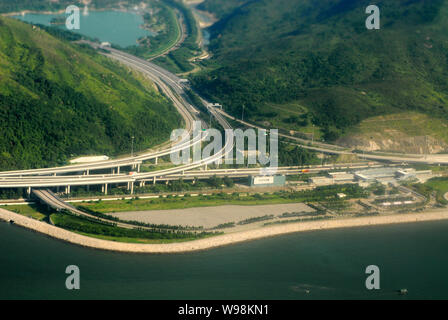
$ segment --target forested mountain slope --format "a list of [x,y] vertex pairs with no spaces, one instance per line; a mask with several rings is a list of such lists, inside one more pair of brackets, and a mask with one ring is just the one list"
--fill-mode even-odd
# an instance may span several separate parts
[[2,133],[0,137],[0,169],[32,168],[63,163],[70,156],[89,154],[105,154],[112,155],[130,152],[131,137],[135,135],[135,150],[142,149],[169,139],[170,131],[179,126],[181,121],[179,116],[170,102],[159,94],[151,84],[128,70],[95,53],[92,49],[83,48],[55,38],[39,28],[8,18],[0,18],[0,126]]
[[[212,38],[210,48],[214,57],[206,64],[207,70],[193,78],[194,86],[211,98],[223,103],[233,114],[240,116],[244,105],[246,117],[260,121],[265,120],[299,130],[303,127],[310,128],[312,123],[321,129],[322,137],[327,140],[334,140],[348,132],[366,118],[377,116],[413,112],[448,121],[448,0],[318,0],[233,0],[229,1],[207,0],[200,7],[216,13],[221,19],[210,28]],[[377,4],[381,11],[381,30],[366,30],[366,7],[371,4]]]

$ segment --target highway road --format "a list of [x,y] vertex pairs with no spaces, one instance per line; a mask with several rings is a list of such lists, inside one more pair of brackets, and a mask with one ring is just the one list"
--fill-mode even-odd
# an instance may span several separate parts
[[[182,96],[184,89],[179,83],[180,79],[174,75],[149,62],[132,56],[110,48],[111,53],[106,55],[111,58],[115,59],[148,76],[172,102],[185,121],[187,131],[191,133],[193,129],[193,123],[196,119],[194,115],[199,113]],[[135,167],[140,166],[142,162],[159,158],[170,154],[170,153],[185,149],[189,144],[193,145],[200,143],[201,139],[196,139],[191,142],[189,141],[179,144],[174,147],[170,144],[169,148],[160,151],[145,153],[138,155],[117,160],[112,160],[102,161],[85,164],[72,165],[59,167],[37,169],[0,172],[0,177],[5,176],[51,175],[68,173],[73,172],[84,172],[88,173],[93,170],[108,169],[118,168],[117,173],[119,173],[119,168],[127,166]],[[97,49],[100,45],[85,41],[83,42],[91,45]],[[173,88],[174,92],[169,88]]]
[[[131,183],[133,188],[133,182],[183,172],[201,167],[216,162],[225,156],[225,150],[229,149],[229,144],[233,144],[233,140],[227,139],[222,150],[210,157],[197,162],[173,168],[147,173],[137,173],[131,176],[118,175],[96,175],[74,176],[57,176],[58,173],[77,172],[84,172],[89,173],[90,170],[109,168],[113,168],[128,165],[138,166],[144,161],[168,155],[174,151],[185,149],[186,146],[190,145],[190,141],[183,143],[176,147],[161,151],[137,156],[130,158],[113,161],[104,161],[95,163],[43,169],[0,172],[0,188],[23,187],[65,186],[105,184],[118,183]],[[194,117],[190,114],[195,112],[194,108],[186,101],[183,99],[184,89],[178,77],[163,69],[149,62],[112,48],[108,48],[109,52],[102,52],[107,56],[117,60],[146,75],[157,84],[169,99],[171,99],[178,110],[186,118],[187,126],[187,130],[191,133]],[[214,109],[210,111],[220,125],[225,129],[231,129],[231,125]],[[197,139],[192,143],[200,143],[201,139],[205,139],[207,135],[202,135],[202,138]],[[97,48],[100,45],[92,45]],[[36,180],[35,176],[39,176]]]
[[[327,154],[338,155],[355,155],[362,159],[368,160],[392,162],[405,163],[428,164],[439,164],[444,165],[448,164],[448,154],[433,154],[429,155],[407,154],[398,154],[394,155],[377,152],[378,153],[357,153],[352,150],[340,146],[314,141],[315,142],[288,135],[279,133],[279,137],[287,138],[296,142],[296,144],[305,149]],[[216,109],[220,114],[227,118],[240,123],[248,127],[263,130],[270,130],[263,127],[252,124],[238,119],[228,114],[224,111],[220,109]]]
[[[160,171],[140,175],[136,177],[122,174],[120,175],[83,175],[61,176],[55,177],[51,176],[5,177],[0,177],[0,187],[6,188],[21,187],[31,187],[35,188],[50,187],[56,187],[90,185],[119,184],[137,182],[154,182],[154,178],[165,181],[167,180],[205,178],[209,178],[214,176],[223,177],[246,177],[260,174],[260,168],[241,168],[239,169],[225,169],[203,170],[186,170],[182,173],[176,172],[171,172],[168,174],[164,174]],[[376,164],[354,163],[352,164],[322,165],[297,167],[279,167],[276,172],[277,174],[288,175],[295,175],[306,172],[307,173],[318,173],[322,171],[341,170],[350,170],[382,167],[385,165]]]
[[[120,168],[120,166],[139,166],[143,161],[154,159],[170,154],[174,149],[170,149],[135,156],[131,158],[78,165],[43,169],[0,172],[0,188],[27,187],[69,186],[82,185],[104,185],[118,183],[129,183],[133,186],[134,182],[143,181],[184,173],[218,161],[225,156],[225,150],[230,149],[228,144],[233,144],[233,140],[227,140],[221,152],[210,157],[197,162],[168,169],[145,173],[137,173],[131,176],[120,175],[118,169],[116,175],[56,176],[58,173],[79,172],[87,173],[91,170],[110,168]],[[156,83],[166,96],[170,99],[186,121],[187,128],[191,133],[194,115],[197,111],[182,97],[185,93],[178,77],[164,69],[149,62],[131,55],[112,48],[107,48],[107,52],[102,49],[101,53],[126,65],[138,71],[143,73]],[[310,146],[308,141],[296,137],[280,134],[280,136],[294,140],[304,148],[324,153],[337,154],[356,154],[340,147],[319,143]],[[405,155],[401,157],[397,156],[364,154],[364,158],[368,159],[385,161],[402,162],[432,163],[434,159],[412,157]],[[208,107],[211,114],[224,129],[232,129],[225,117],[255,128],[266,130],[265,129],[239,120],[214,107]],[[191,142],[178,146],[174,150],[182,150]],[[98,44],[87,42],[94,47],[99,48]],[[437,163],[448,163],[448,158]],[[197,139],[194,143],[198,143],[202,140]],[[204,100],[205,105],[209,103]]]
[[103,218],[84,212],[65,202],[58,197],[50,190],[33,190],[33,194],[39,199],[45,203],[49,206],[58,211],[66,210],[77,216],[81,216],[85,217],[106,223],[109,225],[113,224],[115,226],[127,229],[133,229],[154,230],[154,228],[143,226],[139,226],[121,221],[110,220]]
[[[76,215],[94,219],[109,223],[114,223],[116,226],[129,229],[140,228],[149,230],[154,229],[149,227],[142,227],[121,221],[112,221],[108,219],[95,216],[80,210],[62,200],[49,189],[40,189],[44,186],[63,186],[69,183],[72,185],[82,185],[97,184],[99,182],[91,179],[98,179],[102,182],[109,179],[114,178],[116,183],[121,183],[130,181],[128,176],[124,175],[118,177],[111,177],[105,178],[102,176],[95,177],[89,176],[72,176],[67,178],[67,181],[61,181],[52,177],[27,177],[23,178],[7,177],[3,179],[11,180],[11,184],[18,183],[23,183],[23,186],[35,186],[40,188],[30,190],[30,192],[44,203],[58,211],[67,210]],[[213,176],[228,177],[245,177],[258,174],[260,169],[258,168],[244,168],[240,169],[219,169],[204,171],[190,171],[183,175],[177,176],[173,175],[164,177],[165,180],[176,179],[184,179],[209,178]],[[344,164],[317,166],[289,167],[279,167],[277,173],[287,175],[295,175],[306,172],[308,174],[317,173],[323,171],[353,169],[376,168],[383,166],[379,164],[371,165],[364,163],[358,163],[354,164]],[[78,184],[73,182],[78,179],[80,180]]]

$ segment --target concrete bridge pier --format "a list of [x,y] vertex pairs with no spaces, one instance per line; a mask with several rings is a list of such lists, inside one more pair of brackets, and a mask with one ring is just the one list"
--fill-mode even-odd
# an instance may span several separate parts
[[104,184],[102,187],[102,191],[106,196],[108,193],[108,184]]
[[141,168],[141,165],[139,164],[137,164],[137,172],[140,172]]
[[30,199],[31,197],[31,187],[28,187],[27,190],[26,194],[27,192],[27,198]]
[[140,187],[145,187],[145,183],[146,185],[145,181],[141,181],[140,183]]
[[158,165],[158,157],[156,157],[155,160],[155,165]]
[[117,169],[117,174],[120,174],[120,166],[118,166]]
[[71,190],[70,185],[69,185],[67,186],[66,187],[65,192],[66,194],[70,194],[70,188]]
[[153,184],[155,185],[157,181],[157,179],[155,176],[153,179]]
[[134,192],[134,182],[128,182],[128,186],[127,189],[131,191],[130,192],[132,195]]

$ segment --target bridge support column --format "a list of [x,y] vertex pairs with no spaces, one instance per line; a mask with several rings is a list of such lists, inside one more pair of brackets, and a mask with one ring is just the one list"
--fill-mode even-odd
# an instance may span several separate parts
[[67,194],[70,194],[70,188],[71,190],[70,185],[69,185],[67,186],[66,187],[65,193]]
[[206,172],[208,170],[208,166],[209,165],[205,164],[204,169]]
[[108,193],[108,184],[105,184],[104,187],[104,192],[106,196]]
[[134,182],[128,182],[128,184],[127,189],[131,191],[130,192],[132,195],[134,192]]
[[153,184],[155,185],[157,181],[157,179],[155,176],[153,179]]
[[120,166],[118,166],[117,169],[117,174],[120,174]]
[[85,174],[88,176],[90,175],[90,170],[86,170]]
[[27,190],[27,198],[30,199],[31,195],[31,187],[28,187]]
[[158,158],[156,156],[155,161],[155,165],[159,164],[158,163]]
[[145,181],[141,181],[140,183],[140,187],[145,187],[145,183],[146,185]]
[[137,166],[137,172],[140,172],[141,168],[141,166],[139,163]]

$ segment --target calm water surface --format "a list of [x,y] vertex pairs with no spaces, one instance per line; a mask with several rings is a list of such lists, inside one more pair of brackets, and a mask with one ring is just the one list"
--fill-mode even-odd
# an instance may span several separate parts
[[[5,223],[0,223],[0,299],[16,298],[49,299],[62,298],[189,299],[332,299],[354,298],[381,299],[448,299],[448,222],[438,222],[301,233],[256,241],[196,253],[169,255],[143,255],[114,253],[84,248],[66,243]],[[370,292],[365,289],[365,268],[373,263],[381,268],[381,291]],[[81,272],[81,290],[74,292],[65,289],[65,267],[72,264],[79,265]],[[406,287],[410,293],[402,298],[395,291]]]
[[[154,35],[149,31],[141,28],[144,22],[142,16],[132,12],[110,11],[90,11],[88,15],[81,14],[80,19],[80,30],[72,30],[90,37],[97,38],[102,41],[112,43],[124,47],[135,45],[137,40],[143,36]],[[23,16],[15,16],[15,18],[28,22],[36,24],[49,25],[51,20],[56,17],[66,17],[65,14],[61,15],[55,14],[27,14]],[[66,28],[63,24],[60,28]]]

